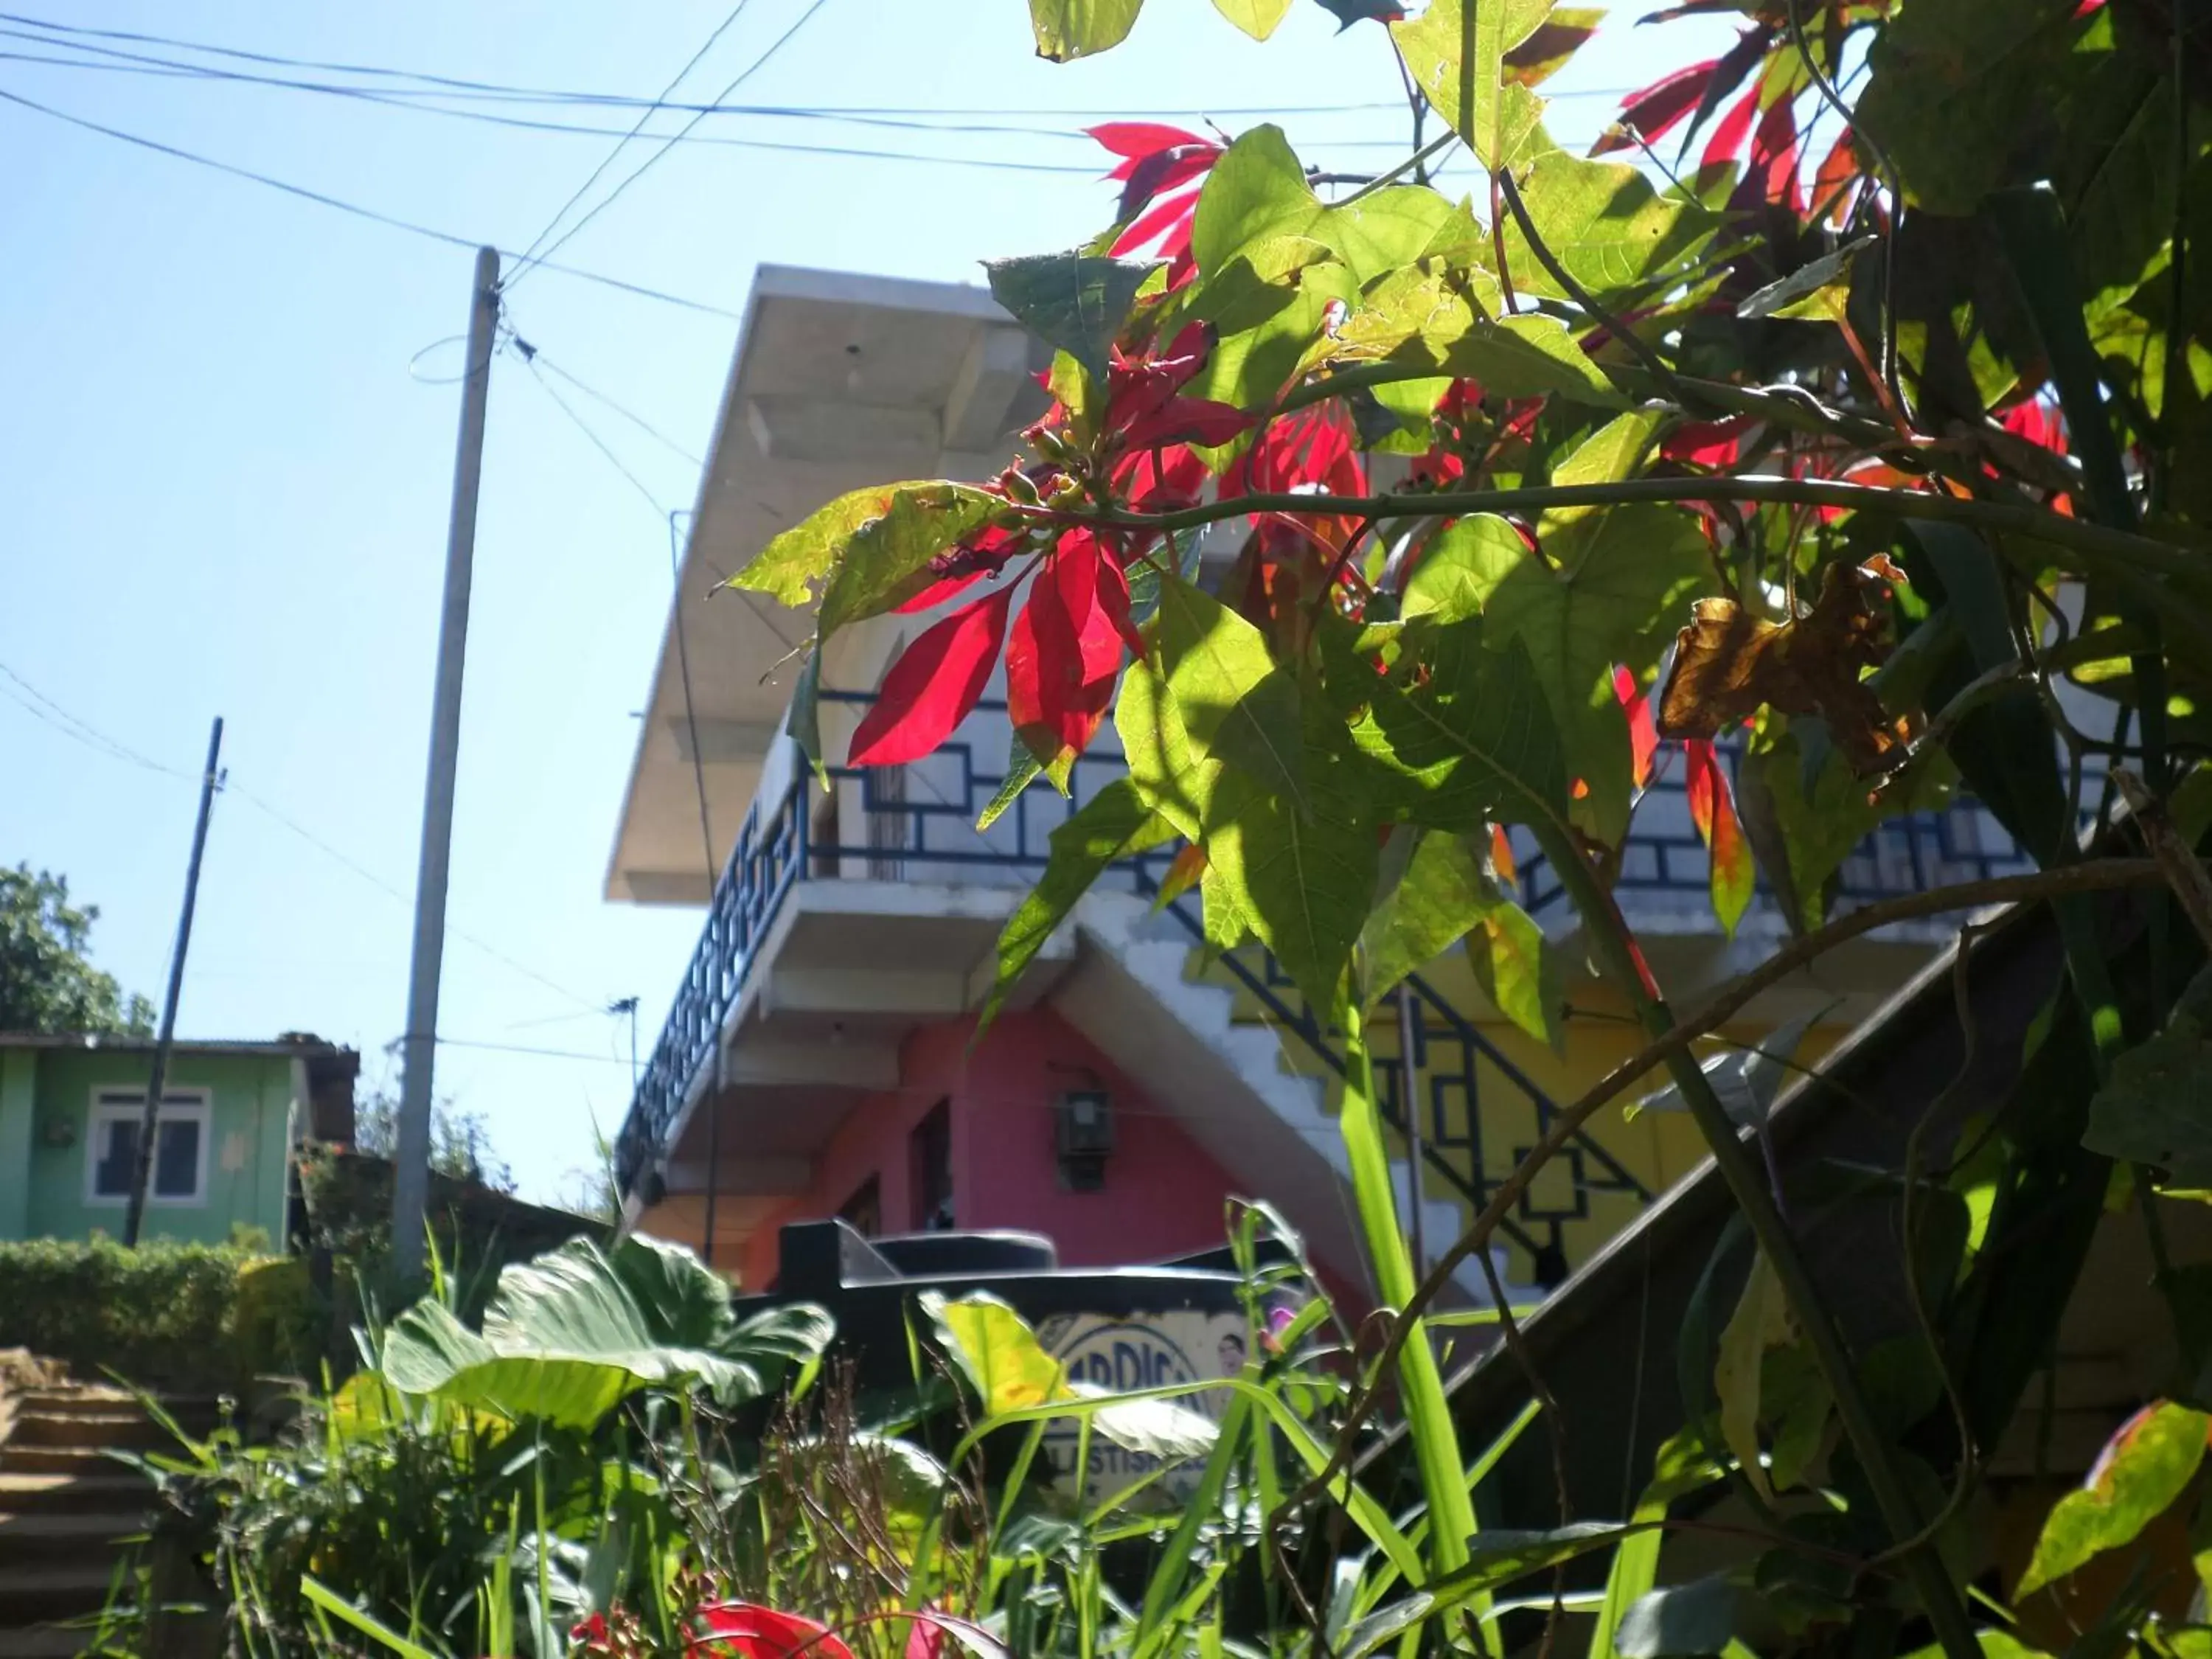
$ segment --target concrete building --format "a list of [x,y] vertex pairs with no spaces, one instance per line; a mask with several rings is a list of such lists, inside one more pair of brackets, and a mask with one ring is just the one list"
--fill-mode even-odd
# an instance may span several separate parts
[[[605,893],[614,902],[703,907],[702,934],[618,1141],[626,1216],[646,1231],[695,1244],[752,1288],[772,1273],[778,1224],[842,1213],[866,1231],[1024,1226],[1052,1236],[1070,1266],[1145,1261],[1220,1242],[1224,1198],[1249,1194],[1276,1204],[1340,1283],[1365,1283],[1333,1104],[1341,1051],[1278,968],[1257,950],[1202,963],[1196,895],[1153,903],[1171,848],[1114,869],[1038,958],[988,1036],[971,1046],[975,1013],[993,981],[997,933],[1043,866],[1048,834],[1073,806],[1042,787],[1027,791],[986,832],[975,826],[1006,778],[1010,732],[997,690],[935,754],[907,767],[866,771],[831,764],[827,793],[811,780],[782,725],[809,618],[757,594],[714,589],[776,532],[840,492],[893,479],[995,474],[1043,402],[1030,374],[1047,356],[981,289],[763,267],[745,315],[616,830]],[[1409,1206],[1431,1251],[1451,1237],[1558,1109],[1640,1045],[1625,1012],[1590,978],[1571,984],[1570,1042],[1557,1055],[1503,1020],[1455,953],[1418,974],[1410,1079],[1389,1008],[1370,1032]],[[1678,1116],[1605,1113],[1526,1196],[1506,1233],[1504,1276],[1524,1287],[1555,1285],[1699,1160],[1694,1132]],[[1768,953],[1788,929],[1765,895],[1731,941],[1711,916],[1705,853],[1691,823],[1679,771],[1653,783],[1624,857],[1620,898],[1669,993],[1688,997]],[[1926,960],[1949,930],[1933,923],[1863,939],[1753,1007],[1728,1036],[1744,1042],[1802,1013],[1820,1016],[1800,1056],[1817,1055]],[[1968,805],[1885,825],[1843,871],[1844,903],[2025,866],[1992,819]],[[890,616],[841,631],[820,670],[822,743],[836,763],[887,665],[931,616]],[[1573,913],[1530,846],[1517,866],[1523,902],[1579,968]],[[1110,724],[1072,780],[1078,805],[1120,769]],[[1485,1298],[1479,1266],[1461,1288]]]

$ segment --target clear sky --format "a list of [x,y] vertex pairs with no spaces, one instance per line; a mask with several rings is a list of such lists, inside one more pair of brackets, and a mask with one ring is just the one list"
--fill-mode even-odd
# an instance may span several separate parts
[[[0,102],[0,860],[59,870],[100,911],[94,957],[129,988],[158,996],[172,938],[208,720],[222,714],[232,788],[216,805],[179,1024],[185,1036],[259,1037],[302,1029],[361,1047],[374,1077],[401,1025],[457,403],[458,345],[416,355],[464,327],[471,254]],[[1399,85],[1385,33],[1298,0],[1273,42],[1251,45],[1200,0],[1153,0],[1123,48],[1067,67],[1032,58],[1020,0],[748,0],[678,94],[708,101],[797,23],[804,25],[732,99],[777,105],[963,112],[938,118],[1053,130],[946,134],[838,121],[709,116],[701,135],[1007,162],[1039,171],[698,143],[678,144],[560,252],[560,259],[736,313],[760,262],[975,281],[980,258],[1071,246],[1111,216],[1095,148],[1066,134],[1109,111],[1212,109],[1232,133],[1272,106],[1306,160],[1367,171],[1401,154],[1409,124],[1393,100]],[[509,355],[495,369],[479,519],[438,1073],[438,1091],[482,1113],[528,1194],[559,1196],[589,1161],[592,1119],[611,1132],[629,1101],[628,1030],[603,1005],[635,994],[646,1051],[695,939],[696,915],[603,903],[604,867],[670,593],[665,523]],[[611,149],[612,137],[517,130],[284,88],[23,61],[80,54],[0,14],[0,91],[461,236],[523,249]],[[728,0],[349,5],[21,0],[52,21],[512,84],[653,96],[729,15]],[[556,363],[697,455],[707,443],[735,323],[538,270],[510,297],[513,325]],[[1586,143],[1629,87],[1718,48],[1729,32],[1714,19],[1632,31],[1629,12],[1555,83],[1552,129]],[[559,380],[554,381],[664,508],[691,504],[696,466]],[[479,103],[501,114],[623,130],[628,109]],[[591,201],[658,148],[646,139],[626,149]],[[108,39],[108,49],[177,58],[173,49]],[[315,79],[239,60],[198,59],[235,70]]]

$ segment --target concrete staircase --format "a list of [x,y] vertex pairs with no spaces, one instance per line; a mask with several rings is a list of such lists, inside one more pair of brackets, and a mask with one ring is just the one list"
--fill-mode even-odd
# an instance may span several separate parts
[[[1148,901],[1133,894],[1097,890],[1082,899],[1072,921],[1079,943],[1074,963],[1051,995],[1055,1009],[1163,1102],[1182,1112],[1184,1128],[1235,1177],[1249,1177],[1246,1191],[1278,1205],[1306,1235],[1322,1260],[1350,1272],[1364,1259],[1349,1193],[1350,1164],[1323,1080],[1290,1070],[1274,1030],[1235,1019],[1236,994],[1226,987],[1188,977],[1194,955],[1190,935],[1175,921],[1153,915]],[[1458,1237],[1468,1219],[1457,1201],[1424,1195],[1421,1235],[1432,1255]],[[1468,1262],[1454,1277],[1468,1301],[1486,1307],[1492,1300],[1480,1263]],[[1402,1216],[1409,1213],[1410,1168],[1401,1158],[1390,1166]],[[1505,1280],[1506,1252],[1499,1246],[1492,1251],[1501,1280],[1515,1302],[1541,1293]],[[1304,1157],[1284,1156],[1285,1130]]]
[[[148,1418],[130,1394],[106,1389],[63,1386],[35,1389],[15,1397],[12,1431],[0,1447],[0,1659],[64,1659],[82,1650],[90,1630],[61,1626],[99,1613],[108,1599],[125,1540],[145,1530],[150,1491],[144,1480],[108,1455],[111,1449],[155,1449],[170,1443],[167,1431]],[[211,1415],[208,1402],[184,1401],[166,1408],[183,1411],[186,1421]]]

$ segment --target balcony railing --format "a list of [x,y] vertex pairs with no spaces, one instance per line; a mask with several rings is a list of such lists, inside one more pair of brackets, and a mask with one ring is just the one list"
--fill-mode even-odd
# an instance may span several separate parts
[[[1047,864],[1050,832],[1127,767],[1117,750],[1097,746],[1074,765],[1067,798],[1041,786],[1022,792],[986,831],[975,823],[1005,783],[1006,730],[1003,702],[985,702],[954,737],[927,757],[902,769],[829,768],[831,792],[823,794],[802,764],[770,768],[713,893],[706,922],[616,1146],[617,1178],[627,1193],[659,1155],[793,886],[805,881],[927,878],[1027,887]],[[1430,981],[1413,975],[1402,991],[1414,1000],[1414,1072],[1420,1088],[1425,1168],[1474,1207],[1557,1115],[1558,1105]],[[2026,861],[1985,811],[1971,803],[1887,823],[1846,863],[1840,883],[1844,900],[1855,902],[2023,866]],[[1593,1199],[1647,1200],[1650,1193],[1601,1142],[1583,1134],[1568,1150],[1565,1198],[1526,1194],[1504,1231],[1529,1253],[1542,1281],[1565,1275],[1565,1230],[1590,1218]],[[1682,781],[1661,775],[1641,804],[1619,883],[1629,894],[1674,895],[1686,909],[1704,902],[1708,864],[1689,818]],[[1222,957],[1218,964],[1266,1017],[1325,1073],[1340,1077],[1346,1066],[1339,1033],[1310,1007],[1273,957],[1255,947]],[[1155,897],[1176,849],[1165,847],[1121,861],[1102,880]],[[1540,916],[1563,906],[1559,882],[1531,847],[1517,864],[1523,904]],[[1376,1057],[1381,1110],[1402,1131],[1410,1103],[1399,1058]],[[1162,908],[1198,942],[1204,933],[1195,895],[1184,894]],[[870,704],[872,694],[823,690],[824,708]],[[1486,1124],[1512,1144],[1491,1149],[1504,1159],[1494,1167],[1483,1143]],[[1495,1095],[1501,1086],[1514,1097],[1508,1115]]]

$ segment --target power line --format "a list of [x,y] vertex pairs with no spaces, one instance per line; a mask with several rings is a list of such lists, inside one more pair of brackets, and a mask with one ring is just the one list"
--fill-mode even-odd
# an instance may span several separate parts
[[[585,228],[666,155],[680,139],[689,135],[705,118],[703,113],[694,114],[677,133],[663,139],[659,149],[655,150],[590,210],[547,246],[540,259],[548,258]],[[714,100],[720,103],[771,61],[820,11],[828,0],[811,0],[807,8],[790,27],[721,89]],[[527,276],[531,268],[531,261],[526,253],[522,264],[503,286],[503,291],[509,292]],[[618,144],[584,186],[570,202],[571,206],[599,175],[623,146]],[[744,8],[748,0],[738,0],[738,3],[721,27],[726,28]],[[652,112],[648,111],[638,124],[641,131]],[[557,222],[561,216],[557,215],[554,222]]]
[[[473,249],[482,245],[479,240],[441,230],[174,145],[91,120],[0,88],[1,100],[129,144],[190,162],[362,219],[449,246]],[[734,322],[742,320],[741,313],[578,267],[540,260],[545,269],[619,291]]]
[[[197,785],[200,775],[156,761],[117,739],[55,702],[6,664],[0,662],[0,673],[28,696],[2,688],[17,704],[80,744],[111,758]],[[411,903],[411,896],[311,830],[270,802],[242,785],[228,769],[221,789],[234,795],[317,850],[403,904]],[[478,936],[453,926],[448,929],[458,938],[500,963],[573,1001],[593,1009],[602,1006],[602,1000],[586,997],[553,980]]]
[[544,378],[532,358],[526,356],[524,362],[539,386],[609,465],[639,494],[657,518],[666,518],[668,510],[662,506],[653,490],[627,465],[590,424]]
[[744,11],[749,0],[737,0],[735,4],[665,88],[658,99],[641,113],[628,134],[623,137],[559,209],[524,252],[505,286],[510,287],[527,272],[532,255],[577,204],[583,198],[630,141],[637,137],[669,97]]
[[[554,374],[635,427],[693,467],[703,469],[705,462],[622,404],[590,385],[546,356],[540,349],[526,353],[529,362]],[[516,336],[518,347],[526,343]]]
[[1403,110],[1400,100],[1323,105],[1268,105],[1233,107],[1121,106],[1089,109],[982,106],[823,106],[805,108],[753,106],[698,105],[624,94],[526,87],[388,67],[300,58],[157,34],[61,23],[0,11],[0,21],[57,34],[150,45],[281,67],[376,78],[411,81],[459,94],[471,94],[517,101],[578,104],[621,107],[654,106],[675,113],[778,114],[842,118],[866,116],[990,115],[1109,118],[1158,115],[1194,118],[1305,113],[1346,113]]

